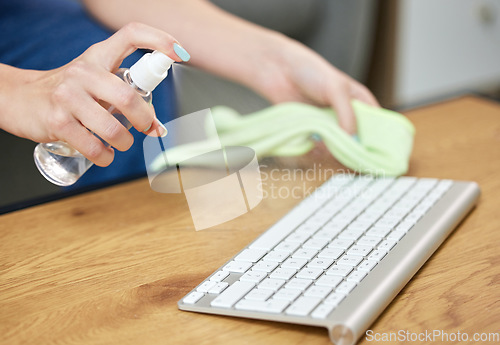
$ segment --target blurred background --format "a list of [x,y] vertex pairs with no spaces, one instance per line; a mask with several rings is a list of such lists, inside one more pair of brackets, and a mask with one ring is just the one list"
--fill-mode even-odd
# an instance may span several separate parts
[[[316,51],[337,67],[369,87],[384,107],[399,110],[420,106],[468,93],[472,93],[500,100],[500,0],[321,0],[211,0],[217,5],[226,10],[263,26],[277,30],[302,42]],[[39,173],[34,164],[32,156],[35,143],[15,137],[0,130],[0,143],[5,149],[0,151],[2,166],[0,170],[0,213],[61,195],[61,189],[46,181]],[[178,80],[179,114],[185,114],[216,105],[228,105],[243,113],[251,112],[267,106],[268,102],[244,87],[194,69],[182,69]]]

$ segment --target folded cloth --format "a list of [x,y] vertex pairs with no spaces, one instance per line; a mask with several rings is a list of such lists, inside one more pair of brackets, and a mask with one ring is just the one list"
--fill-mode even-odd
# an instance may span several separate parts
[[[257,157],[276,156],[294,156],[303,154],[311,150],[315,144],[315,137],[320,137],[328,149],[343,165],[357,172],[376,175],[397,176],[407,172],[413,144],[414,128],[410,121],[401,114],[385,109],[373,107],[355,100],[352,102],[357,122],[357,137],[352,137],[339,127],[335,111],[330,108],[321,108],[301,103],[284,103],[272,106],[252,114],[242,116],[232,109],[221,106],[212,108],[212,114],[218,133],[207,133],[210,140],[220,140],[222,146],[247,146],[255,150]],[[182,157],[206,145],[206,141],[176,147],[166,150],[170,163],[182,161]]]

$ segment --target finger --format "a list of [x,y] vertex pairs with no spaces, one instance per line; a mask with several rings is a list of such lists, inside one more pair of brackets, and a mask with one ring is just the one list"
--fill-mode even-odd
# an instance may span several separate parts
[[351,86],[351,93],[352,97],[357,99],[369,105],[376,107],[380,107],[380,105],[374,95],[363,85],[359,83],[352,83]]
[[114,151],[111,147],[106,147],[100,140],[81,124],[76,120],[68,123],[60,133],[60,138],[66,142],[95,164],[102,167],[108,166],[114,160]]
[[82,124],[84,126],[93,132],[110,145],[121,151],[126,151],[131,147],[134,141],[132,134],[112,115],[92,98],[92,97],[83,93],[72,109],[74,115]]
[[146,49],[157,50],[165,54],[169,57],[178,62],[182,61],[182,58],[177,55],[174,49],[174,43],[178,43],[172,36],[161,30],[139,23],[134,22],[126,25],[106,40],[98,43],[89,48],[86,53],[96,59],[95,61],[98,62],[108,70],[112,71],[116,70],[123,60],[126,57],[138,49]]
[[114,155],[113,149],[105,147],[103,143],[86,128],[81,123],[75,116],[72,110],[81,107],[79,104],[83,91],[80,85],[75,87],[74,81],[71,77],[73,72],[79,71],[79,68],[76,69],[72,68],[67,72],[69,79],[64,82],[59,84],[52,94],[52,100],[57,105],[50,117],[47,130],[51,135],[52,140],[64,140],[88,159],[100,166],[107,166],[112,162]]
[[338,88],[329,93],[329,98],[330,102],[336,111],[340,127],[346,131],[347,133],[352,135],[356,133],[357,131],[356,121],[354,111],[351,104],[351,97],[348,91],[344,88]]
[[155,119],[150,129],[142,132],[150,136],[157,137],[165,137],[168,133],[168,132],[165,126],[157,119]]
[[[82,79],[84,89],[95,98],[106,102],[112,105],[120,111],[128,120],[137,131],[142,132],[151,128],[156,117],[153,106],[149,104],[132,88],[115,75],[103,69],[89,67],[85,78]],[[104,130],[108,125],[112,126],[111,122],[102,123],[100,128]],[[120,132],[117,128],[116,139],[120,138],[124,141],[125,137],[120,137]],[[119,141],[117,148],[125,148],[120,145],[126,142]],[[101,133],[97,129],[98,127],[93,127],[97,133]],[[90,123],[90,119],[86,119],[85,123]],[[109,129],[113,132],[113,127]]]

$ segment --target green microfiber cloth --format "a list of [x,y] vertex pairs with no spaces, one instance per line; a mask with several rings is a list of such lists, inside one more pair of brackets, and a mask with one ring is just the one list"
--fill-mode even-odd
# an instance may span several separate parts
[[[400,114],[389,110],[373,107],[355,100],[352,103],[357,122],[357,138],[353,138],[339,127],[335,111],[329,108],[321,108],[301,103],[282,103],[251,114],[242,116],[230,108],[220,106],[212,108],[212,114],[218,133],[207,133],[209,137],[206,141],[174,147],[165,152],[171,163],[180,162],[187,153],[195,153],[212,140],[216,140],[218,136],[222,146],[247,146],[255,150],[257,157],[278,156],[294,156],[303,154],[311,150],[315,144],[314,137],[319,136],[323,141],[330,152],[345,166],[358,172],[378,175],[397,176],[406,173],[413,144],[414,128],[410,121]],[[152,166],[161,164],[162,160],[154,161]],[[163,167],[157,166],[153,170],[159,170]]]

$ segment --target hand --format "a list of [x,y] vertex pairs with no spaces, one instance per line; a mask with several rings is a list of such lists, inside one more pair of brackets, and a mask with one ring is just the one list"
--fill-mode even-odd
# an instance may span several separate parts
[[367,88],[333,66],[318,54],[298,42],[281,35],[274,35],[271,39],[270,35],[260,52],[261,60],[259,60],[260,66],[256,66],[256,70],[260,69],[254,81],[250,83],[251,87],[274,103],[293,101],[303,102],[319,106],[331,106],[337,111],[340,126],[350,134],[356,134],[356,123],[354,113],[350,101],[354,98],[373,106],[380,106],[376,99]]
[[175,39],[164,32],[142,24],[133,23],[124,27],[108,39],[91,46],[80,56],[66,65],[54,70],[44,71],[21,70],[3,65],[1,72],[7,69],[1,85],[3,94],[0,103],[4,110],[0,120],[0,127],[14,134],[39,142],[65,141],[98,166],[108,166],[114,158],[114,150],[104,145],[91,131],[120,151],[128,150],[133,142],[133,135],[100,104],[105,103],[113,105],[122,112],[136,129],[147,134],[162,134],[164,130],[161,124],[156,118],[153,107],[145,102],[138,93],[114,74],[124,58],[139,48],[159,50],[176,61],[182,61],[174,52],[173,46]]

